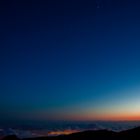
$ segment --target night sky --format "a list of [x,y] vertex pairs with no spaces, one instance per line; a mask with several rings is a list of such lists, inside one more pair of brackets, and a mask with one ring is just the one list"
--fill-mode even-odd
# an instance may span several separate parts
[[140,119],[140,4],[139,0],[74,0],[37,0],[13,0],[9,1],[1,0],[0,3],[0,121],[9,120],[57,120],[124,120]]

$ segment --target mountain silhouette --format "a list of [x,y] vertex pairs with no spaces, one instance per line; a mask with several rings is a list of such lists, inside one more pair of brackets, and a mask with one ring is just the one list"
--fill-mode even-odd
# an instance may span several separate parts
[[[140,127],[139,127],[132,129],[119,132],[117,132],[106,130],[87,131],[75,133],[67,135],[63,135],[50,137],[45,137],[29,138],[20,139],[23,140],[139,140],[140,138]],[[6,137],[2,139],[5,140],[20,140],[19,138],[15,137],[17,136],[12,135],[10,136],[6,136]]]
[[3,140],[21,140],[15,135],[9,135],[5,137],[4,136]]

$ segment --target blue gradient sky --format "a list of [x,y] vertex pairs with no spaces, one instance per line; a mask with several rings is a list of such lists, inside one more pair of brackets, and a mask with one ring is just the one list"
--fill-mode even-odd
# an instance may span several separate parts
[[59,1],[55,0],[39,1],[18,1],[6,2],[3,0],[0,3],[0,20],[1,18],[0,27],[1,34],[0,49],[0,120],[9,119],[7,120],[24,119],[36,119],[40,120],[45,119],[99,119],[118,119],[138,118],[140,115],[140,91],[139,87],[140,83],[140,23],[140,11],[139,7],[140,3],[138,0],[108,0],[78,1]]

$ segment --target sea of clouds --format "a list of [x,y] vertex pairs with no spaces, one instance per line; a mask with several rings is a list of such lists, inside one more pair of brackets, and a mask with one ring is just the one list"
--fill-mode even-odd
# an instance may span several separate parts
[[116,131],[120,131],[129,129],[134,128],[140,126],[140,122],[138,121],[133,121],[129,122],[127,121],[121,122],[109,122],[105,121],[84,122],[60,121],[57,121],[53,122],[30,122],[22,124],[23,123],[18,124],[14,124],[13,126],[4,125],[0,125],[0,138],[1,140],[4,136],[11,135],[15,135],[20,138],[38,137],[43,136],[51,136],[67,134],[83,131],[90,130],[97,130],[106,129]]

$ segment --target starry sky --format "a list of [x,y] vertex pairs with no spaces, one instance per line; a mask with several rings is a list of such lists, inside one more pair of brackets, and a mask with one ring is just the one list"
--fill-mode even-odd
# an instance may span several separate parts
[[135,120],[140,119],[140,7],[140,2],[137,0],[77,0],[43,0],[27,0],[15,0],[9,1],[1,0],[0,3],[0,87],[0,121],[9,120],[60,120],[121,120]]

